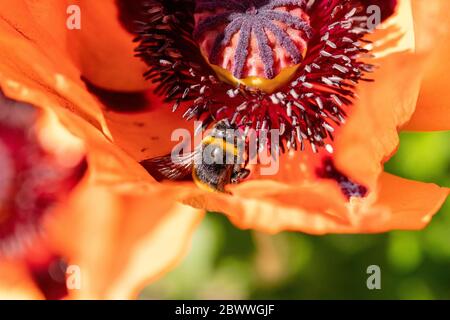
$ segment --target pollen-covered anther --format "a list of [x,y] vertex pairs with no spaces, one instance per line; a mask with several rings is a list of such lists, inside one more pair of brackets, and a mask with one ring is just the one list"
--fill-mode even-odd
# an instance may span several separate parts
[[195,18],[194,38],[197,42],[204,57],[222,80],[235,84],[239,83],[249,87],[257,88],[267,92],[271,92],[291,79],[305,55],[307,48],[307,43],[312,34],[308,15],[303,11],[304,1],[282,0],[255,0],[233,1],[223,0],[219,1],[197,0]]

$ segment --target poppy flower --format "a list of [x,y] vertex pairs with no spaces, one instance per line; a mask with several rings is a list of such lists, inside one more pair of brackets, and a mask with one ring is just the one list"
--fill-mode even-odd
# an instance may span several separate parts
[[[155,193],[143,184],[134,183],[134,193],[128,193],[126,183],[114,177],[114,171],[103,170],[97,171],[92,157],[114,168],[114,156],[106,150],[89,153],[85,159],[87,149],[82,141],[74,137],[57,119],[54,113],[37,109],[28,104],[8,99],[2,93],[0,115],[0,140],[2,176],[0,188],[0,275],[0,297],[5,299],[28,298],[66,299],[71,298],[129,298],[137,295],[140,287],[174,262],[185,248],[186,239],[200,216],[192,209],[178,207],[173,199],[153,204],[153,211],[148,213],[148,204],[156,199],[165,200],[164,189],[159,189]],[[162,242],[170,241],[169,245],[160,246]],[[172,232],[178,224],[176,235]]]
[[[80,267],[83,275],[81,289],[69,291],[68,298],[119,298],[135,296],[141,287],[175,264],[185,250],[190,236],[205,210],[223,212],[238,227],[256,229],[272,233],[287,230],[316,234],[381,232],[397,229],[419,229],[424,227],[446,199],[449,190],[436,185],[406,180],[383,172],[383,164],[394,153],[398,143],[398,131],[404,127],[416,130],[448,129],[448,99],[434,105],[429,95],[435,88],[445,94],[436,80],[435,65],[446,68],[441,52],[433,52],[449,33],[436,25],[445,19],[426,19],[430,13],[442,14],[446,1],[434,1],[423,8],[419,1],[372,1],[381,9],[380,25],[369,33],[366,13],[372,2],[364,0],[340,1],[253,1],[248,3],[197,1],[65,1],[55,0],[37,1],[17,0],[13,5],[0,3],[0,85],[6,97],[32,105],[81,142],[86,159],[86,171],[83,177],[47,217],[45,224],[47,243],[52,254]],[[158,181],[138,163],[170,152],[175,144],[169,137],[176,128],[193,128],[191,119],[200,118],[207,127],[222,119],[256,129],[284,127],[277,175],[261,176],[257,165],[253,167],[251,175],[239,184],[227,186],[230,193],[211,193],[197,188],[193,182]],[[4,290],[39,294],[28,267],[15,268],[24,262],[23,255],[16,264],[3,263],[9,281],[0,283]],[[68,5],[80,7],[80,29],[67,29]],[[206,106],[212,100],[218,103]]]
[[[137,19],[142,22],[133,28],[137,35],[137,55],[149,66],[145,75],[153,84],[154,92],[164,98],[164,104],[188,120],[199,119],[206,125],[225,119],[241,128],[260,130],[278,129],[281,136],[280,148],[284,151],[279,160],[280,170],[275,176],[262,176],[255,170],[245,182],[230,187],[231,195],[213,194],[187,199],[194,205],[225,213],[236,226],[274,232],[288,229],[316,234],[330,233],[380,232],[395,229],[419,229],[425,226],[446,198],[449,190],[434,185],[405,180],[382,172],[383,163],[394,153],[398,143],[398,131],[407,124],[414,112],[423,74],[427,69],[432,48],[430,43],[426,48],[422,41],[434,42],[448,34],[446,30],[436,28],[427,16],[430,10],[438,11],[444,4],[438,1],[425,11],[418,2],[404,1],[249,1],[244,3],[220,1],[145,1],[147,13]],[[370,8],[374,4],[381,10],[380,20],[382,24],[370,31]],[[446,100],[441,100],[441,117],[447,119]],[[161,148],[159,155],[170,152],[168,148]],[[153,110],[151,115],[155,117],[160,110]],[[421,35],[426,29],[433,34]]]

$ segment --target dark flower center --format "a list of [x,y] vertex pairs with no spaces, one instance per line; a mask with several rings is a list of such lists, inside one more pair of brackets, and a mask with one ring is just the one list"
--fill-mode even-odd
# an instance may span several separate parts
[[321,178],[333,180],[338,183],[340,187],[343,194],[349,199],[352,197],[365,197],[368,191],[367,188],[353,181],[346,176],[337,169],[334,164],[330,156],[323,159],[322,167],[321,167],[316,170],[317,175]]
[[33,246],[33,242],[38,240],[42,231],[41,222],[44,215],[49,209],[61,199],[78,183],[85,171],[85,160],[77,164],[66,166],[57,161],[54,156],[48,153],[42,148],[34,130],[34,126],[37,116],[35,109],[28,105],[10,100],[0,92],[0,257],[12,257],[21,256]]
[[[204,129],[222,120],[226,120],[243,132],[256,132],[260,137],[272,129],[278,130],[280,140],[273,145],[269,137],[261,148],[275,154],[289,150],[301,150],[308,149],[317,154],[321,147],[333,154],[333,142],[336,129],[345,123],[348,112],[355,98],[355,89],[359,81],[372,81],[364,76],[373,71],[373,67],[362,60],[370,57],[365,36],[374,30],[369,23],[370,5],[378,5],[384,20],[395,10],[396,1],[336,0],[257,0],[251,1],[169,0],[165,1],[147,0],[138,32],[136,53],[150,68],[144,75],[156,85],[155,92],[164,96],[167,102],[171,102],[173,111],[183,109],[182,117],[188,120],[194,119],[202,120]],[[334,170],[326,171],[320,177],[336,179],[344,187],[346,194],[364,195],[364,190],[352,191],[352,182]],[[276,81],[276,86],[268,86],[269,90],[239,80],[248,76],[256,76],[259,81]],[[295,65],[292,74],[278,79],[279,74]]]
[[[368,33],[366,7],[361,1],[349,0],[296,1],[292,0],[263,0],[255,2],[260,17],[255,21],[245,11],[252,7],[249,1],[191,1],[173,0],[169,1],[150,1],[138,38],[137,54],[150,66],[145,76],[157,84],[156,92],[165,95],[167,101],[172,101],[174,112],[181,104],[185,110],[182,116],[188,120],[196,118],[202,120],[205,127],[225,118],[245,132],[252,128],[256,131],[278,129],[282,139],[271,152],[277,153],[286,149],[303,149],[308,146],[315,153],[321,146],[332,152],[333,134],[336,128],[344,123],[348,109],[354,97],[354,88],[358,81],[365,80],[364,74],[372,70],[371,66],[360,61],[360,57],[368,52],[364,47],[363,37]],[[272,34],[275,40],[271,45],[282,44],[280,48],[295,62],[302,61],[293,78],[270,94],[241,84],[232,84],[220,81],[211,66],[206,62],[202,53],[202,47],[209,48],[210,60],[215,60],[216,53],[231,52],[233,73],[239,75],[245,71],[243,64],[248,64],[245,47],[250,43],[249,32],[262,29],[262,33],[255,32],[251,34]],[[307,44],[308,49],[304,59],[294,59],[300,48],[292,44],[291,38],[280,36],[287,31],[275,24],[274,19],[302,33],[301,41],[309,37]],[[280,51],[266,46],[254,36],[258,54],[262,59],[266,75],[271,77],[271,61],[279,60]],[[237,38],[237,44],[227,48],[231,36]],[[304,15],[295,16],[289,13],[299,9]],[[196,14],[201,14],[202,18],[195,20]],[[219,63],[225,56],[219,54]],[[268,141],[266,150],[271,149]],[[196,39],[202,43],[197,46]]]
[[66,274],[67,264],[64,259],[56,255],[48,255],[50,256],[45,256],[38,260],[27,261],[27,264],[30,271],[31,277],[34,281],[36,285],[47,300],[57,300],[62,299],[67,296],[68,292],[66,284]]

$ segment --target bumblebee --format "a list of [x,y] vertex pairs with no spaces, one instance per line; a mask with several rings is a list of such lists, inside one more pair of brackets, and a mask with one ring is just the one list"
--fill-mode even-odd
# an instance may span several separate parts
[[234,126],[230,125],[228,121],[222,120],[217,123],[212,129],[210,133],[203,138],[201,144],[195,148],[193,152],[187,154],[174,156],[170,154],[165,156],[148,159],[140,162],[148,172],[159,181],[164,180],[187,180],[192,179],[199,188],[212,192],[226,192],[225,187],[230,183],[235,184],[239,183],[249,175],[250,171],[246,168],[244,140],[237,132],[238,132]]

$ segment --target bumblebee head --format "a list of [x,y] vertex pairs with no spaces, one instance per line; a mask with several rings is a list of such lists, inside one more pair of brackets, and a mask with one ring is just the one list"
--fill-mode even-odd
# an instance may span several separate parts
[[208,157],[213,158],[219,161],[222,161],[221,156],[222,155],[227,157],[227,164],[241,164],[244,157],[245,151],[245,140],[241,131],[234,125],[230,124],[228,120],[221,120],[215,124],[211,131],[202,141],[202,148],[208,150],[207,155]]

